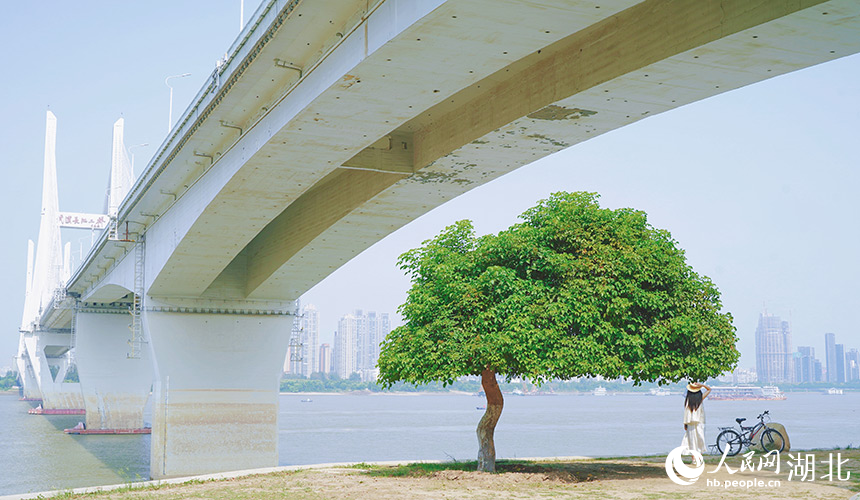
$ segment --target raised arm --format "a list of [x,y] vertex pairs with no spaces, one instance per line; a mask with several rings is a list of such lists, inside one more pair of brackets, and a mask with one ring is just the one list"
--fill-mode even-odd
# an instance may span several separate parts
[[703,395],[703,400],[707,398],[711,391],[711,388],[708,386],[704,384],[700,384],[702,388],[706,389],[706,391]]

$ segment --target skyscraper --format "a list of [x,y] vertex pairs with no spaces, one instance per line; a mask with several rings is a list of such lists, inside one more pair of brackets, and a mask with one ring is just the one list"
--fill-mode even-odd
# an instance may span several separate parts
[[810,383],[815,382],[815,361],[814,348],[810,346],[798,346],[798,352],[795,358],[795,383]]
[[777,383],[792,382],[794,374],[791,341],[790,324],[785,321],[781,321],[780,317],[761,312],[756,332],[756,369],[759,381],[763,383]]
[[[378,314],[374,311],[366,311],[368,312],[360,315],[364,319],[359,323],[358,336],[358,343],[359,357],[357,370],[361,375],[361,379],[366,382],[370,382],[375,381],[379,372],[375,365],[379,359],[379,346],[391,330],[391,324],[388,317],[388,313],[382,313]],[[357,317],[361,311],[356,311]]]
[[332,350],[330,344],[326,343],[322,343],[319,348],[318,358],[319,362],[318,366],[316,370],[320,373],[329,374],[332,370]]
[[376,312],[357,309],[353,314],[344,316],[340,320],[334,348],[333,359],[334,371],[344,378],[348,377],[353,373],[358,373],[363,381],[375,381],[379,372],[376,366],[380,352],[380,344],[390,330],[390,322],[388,313],[377,314]]
[[846,382],[846,368],[845,359],[846,361],[844,346],[843,344],[835,344],[835,358],[836,378],[835,382],[840,383]]
[[814,358],[814,369],[813,367],[814,375],[813,382],[824,382],[824,376],[822,364],[820,360]]
[[357,348],[356,337],[358,325],[355,316],[349,314],[344,316],[339,320],[337,333],[335,339],[333,366],[333,371],[337,373],[341,378],[348,378],[357,371],[356,357],[357,353]]
[[860,380],[860,350],[853,348],[846,353],[846,381],[850,382]]
[[828,382],[836,382],[837,380],[836,356],[835,341],[835,333],[825,333],[825,359],[826,377]]

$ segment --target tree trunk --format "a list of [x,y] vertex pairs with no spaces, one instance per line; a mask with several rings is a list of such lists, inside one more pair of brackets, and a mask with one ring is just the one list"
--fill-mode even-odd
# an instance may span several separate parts
[[482,387],[485,393],[487,404],[485,413],[479,423],[477,429],[477,434],[479,445],[478,461],[477,470],[483,472],[495,472],[495,460],[494,431],[503,408],[503,397],[497,382],[495,372],[486,367],[481,374]]

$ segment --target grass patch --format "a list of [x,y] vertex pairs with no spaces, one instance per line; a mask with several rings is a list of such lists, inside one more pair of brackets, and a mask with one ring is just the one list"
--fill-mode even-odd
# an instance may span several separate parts
[[413,463],[404,465],[389,467],[374,466],[360,467],[367,470],[367,474],[374,477],[429,477],[440,471],[455,470],[473,472],[477,470],[477,461],[468,461],[464,462],[421,463]]

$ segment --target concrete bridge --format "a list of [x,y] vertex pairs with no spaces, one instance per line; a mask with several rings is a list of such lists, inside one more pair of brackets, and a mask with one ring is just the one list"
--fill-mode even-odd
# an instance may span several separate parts
[[[675,1],[657,0],[524,1],[516,0],[275,0],[263,3],[133,186],[123,184],[123,150],[115,151],[110,223],[79,268],[36,278],[51,269],[62,270],[55,208],[45,208],[32,279],[25,314],[19,363],[28,394],[40,393],[45,405],[85,405],[89,428],[133,428],[142,426],[142,410],[152,384],[154,397],[151,474],[154,478],[277,465],[278,378],[287,347],[294,300],[348,260],[393,231],[445,201],[544,156],[651,115],[765,79],[860,51],[860,3],[850,0]],[[80,401],[56,396],[77,389],[45,376],[45,365],[74,351],[80,375]],[[51,175],[46,142],[46,186]]]

